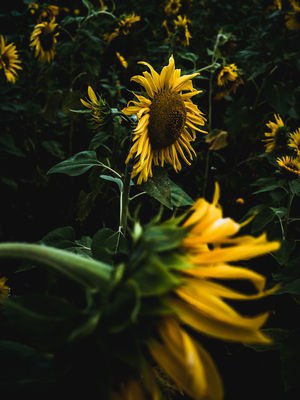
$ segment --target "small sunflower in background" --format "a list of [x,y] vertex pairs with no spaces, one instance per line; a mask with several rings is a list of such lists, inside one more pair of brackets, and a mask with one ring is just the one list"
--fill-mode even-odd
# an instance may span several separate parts
[[13,42],[9,44],[6,43],[6,40],[3,35],[0,35],[0,70],[3,69],[6,78],[8,82],[15,83],[17,78],[18,78],[18,74],[16,70],[22,70],[22,67],[20,66],[20,62],[17,50],[15,45]]
[[31,41],[30,46],[35,46],[35,51],[34,56],[41,62],[49,62],[54,59],[56,53],[55,48],[57,41],[58,32],[55,32],[56,28],[58,25],[55,21],[54,17],[50,22],[46,21],[40,23],[35,26],[30,39]]
[[152,175],[152,164],[163,167],[165,163],[171,164],[176,172],[180,171],[182,167],[179,160],[179,156],[190,166],[190,162],[187,158],[186,153],[191,161],[196,154],[190,143],[196,139],[196,130],[204,133],[208,133],[195,125],[204,126],[206,120],[203,114],[191,100],[192,97],[202,92],[193,88],[192,79],[200,73],[180,76],[181,70],[175,68],[174,56],[170,56],[169,65],[164,67],[159,75],[151,65],[145,62],[139,62],[150,69],[150,73],[146,71],[141,75],[134,76],[130,79],[145,88],[147,97],[135,94],[138,101],[131,100],[122,111],[125,115],[137,115],[138,123],[133,132],[133,144],[126,160],[127,164],[131,158],[135,158],[132,174],[132,178],[139,174],[137,183],[146,182]]
[[34,2],[33,2],[29,4],[28,3],[28,8],[31,14],[33,15],[35,14],[37,9],[39,8],[39,4]]
[[181,1],[182,0],[167,0],[166,5],[165,3],[164,11],[167,16],[174,16],[179,13],[181,6],[182,6]]
[[88,86],[88,94],[89,98],[85,100],[80,98],[80,100],[83,105],[90,110],[90,120],[94,129],[96,129],[101,127],[106,124],[111,114],[111,110],[104,99],[99,96],[98,98],[91,86]]
[[296,157],[296,158],[289,156],[284,156],[276,158],[276,161],[279,166],[290,172],[299,176],[300,176],[300,157]]
[[300,30],[300,5],[294,0],[290,0],[290,3],[293,9],[293,11],[288,12],[286,16],[285,17],[285,23],[286,27],[290,30]]
[[108,43],[109,44],[112,40],[121,35],[128,35],[133,24],[140,21],[140,16],[136,15],[133,11],[133,13],[126,15],[121,16],[118,22],[118,25],[112,33],[105,33],[103,37]]
[[230,81],[235,81],[238,77],[238,69],[236,65],[232,63],[232,64],[225,66],[222,69],[219,73],[217,78],[217,82],[218,86],[224,86]]
[[268,132],[265,132],[264,134],[266,138],[261,141],[265,142],[265,151],[267,152],[271,152],[279,150],[283,148],[287,145],[287,130],[279,114],[274,114],[274,116],[275,122],[271,121],[270,121],[265,125],[272,131]]
[[295,132],[291,133],[290,134],[289,136],[290,138],[288,142],[288,146],[294,150],[296,152],[297,156],[300,156],[300,128],[297,128]]
[[41,23],[46,21],[49,22],[54,18],[58,16],[60,11],[59,7],[54,5],[48,5],[47,7],[43,9],[38,18],[37,23]]
[[175,34],[179,35],[178,36],[178,39],[183,46],[185,47],[189,46],[190,42],[190,40],[192,37],[189,31],[189,25],[191,22],[186,16],[182,17],[183,16],[179,15],[178,14],[177,19],[174,20],[175,28]]
[[5,298],[9,296],[9,292],[10,290],[9,286],[6,285],[7,279],[6,277],[1,277],[0,280],[0,297],[1,297]]

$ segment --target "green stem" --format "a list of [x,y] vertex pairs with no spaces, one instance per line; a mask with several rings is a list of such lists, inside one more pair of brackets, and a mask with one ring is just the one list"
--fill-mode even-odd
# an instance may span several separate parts
[[287,212],[285,220],[284,233],[284,237],[287,238],[288,225],[290,217],[291,206],[294,198],[294,194],[289,190],[288,198],[287,211]]
[[124,235],[126,234],[127,224],[128,213],[128,209],[130,190],[130,183],[131,175],[132,163],[130,162],[126,164],[125,172],[123,182],[123,191],[120,197],[120,227],[122,230]]

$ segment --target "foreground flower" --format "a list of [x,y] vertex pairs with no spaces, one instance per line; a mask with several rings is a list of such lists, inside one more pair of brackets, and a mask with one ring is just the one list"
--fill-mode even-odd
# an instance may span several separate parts
[[229,81],[234,81],[238,78],[237,67],[235,64],[231,64],[227,66],[224,66],[218,75],[217,82],[218,85],[221,86],[225,86],[228,82]]
[[270,130],[271,128],[271,132],[265,132],[264,134],[266,138],[266,139],[261,140],[266,143],[265,146],[265,151],[267,152],[271,152],[279,149],[285,145],[287,140],[285,127],[283,122],[281,118],[278,114],[274,114],[275,122],[271,121],[269,121],[266,125]]
[[196,136],[195,131],[205,132],[195,125],[205,125],[205,119],[203,114],[191,100],[191,97],[202,92],[194,89],[191,80],[200,73],[180,76],[181,69],[176,69],[173,56],[169,60],[169,65],[164,67],[159,75],[151,65],[145,62],[140,62],[149,68],[150,72],[143,72],[143,76],[139,75],[132,77],[131,80],[146,88],[147,97],[135,94],[139,101],[130,101],[122,111],[126,115],[137,115],[138,123],[133,132],[133,144],[126,160],[127,164],[131,158],[135,158],[132,174],[132,178],[138,175],[138,185],[152,176],[152,163],[163,167],[165,163],[171,164],[176,172],[180,171],[182,167],[178,157],[178,153],[186,163],[190,165],[185,153],[192,159],[196,154],[190,143]]
[[276,160],[278,165],[283,168],[290,172],[299,176],[300,176],[300,157],[295,158],[288,156],[283,156],[280,158],[279,156]]
[[289,12],[285,17],[286,21],[285,23],[286,27],[290,30],[300,30],[300,5],[294,0],[290,0],[290,3],[293,9],[293,11]]
[[294,133],[290,133],[290,138],[288,142],[288,146],[294,150],[296,152],[297,156],[300,156],[300,128],[298,128]]
[[181,43],[184,47],[189,46],[190,40],[192,37],[189,31],[188,25],[190,24],[190,20],[185,16],[183,17],[180,15],[178,15],[176,20],[174,20],[175,28],[175,32],[177,32]]
[[54,17],[50,22],[45,21],[36,25],[31,35],[31,41],[30,46],[35,46],[35,55],[38,59],[38,61],[45,62],[49,62],[54,59],[55,55],[55,48],[57,41],[56,37],[58,36],[58,32],[55,33],[55,30],[58,24],[54,22],[56,21]]
[[[268,241],[265,234],[255,238],[249,235],[237,236],[238,232],[247,222],[240,224],[228,217],[224,219],[221,207],[218,202],[219,198],[219,188],[217,184],[212,204],[202,198],[196,201],[192,207],[185,222],[177,226],[187,230],[179,246],[180,256],[172,264],[170,256],[166,257],[169,263],[164,264],[164,269],[171,271],[179,280],[165,296],[164,303],[170,307],[170,313],[164,312],[154,328],[155,333],[146,342],[151,355],[158,364],[172,380],[180,391],[184,392],[194,399],[222,400],[223,396],[223,385],[218,370],[209,354],[181,325],[185,325],[202,334],[228,341],[247,343],[269,344],[271,340],[261,330],[268,317],[268,312],[255,316],[243,316],[228,304],[228,300],[253,300],[262,298],[276,291],[278,286],[265,290],[266,280],[264,276],[245,267],[232,265],[232,262],[247,260],[277,250],[280,245],[277,241]],[[235,280],[249,281],[255,290],[253,294],[246,294],[230,288],[225,282]],[[155,383],[152,383],[153,393],[156,393]],[[143,232],[146,241],[148,232]],[[162,259],[158,265],[163,265]],[[162,241],[163,236],[159,235]]]
[[10,288],[6,284],[7,278],[5,277],[1,277],[0,280],[0,297],[8,297]]
[[20,63],[19,57],[14,43],[6,44],[6,41],[3,35],[0,35],[0,69],[3,69],[6,78],[8,82],[15,83],[18,76],[16,69],[22,70]]
[[90,110],[91,110],[91,112],[90,116],[93,127],[96,128],[102,127],[107,121],[111,113],[110,109],[106,102],[100,97],[98,98],[95,93],[91,86],[88,86],[88,93],[89,99],[85,100],[84,99],[80,99],[81,103]]

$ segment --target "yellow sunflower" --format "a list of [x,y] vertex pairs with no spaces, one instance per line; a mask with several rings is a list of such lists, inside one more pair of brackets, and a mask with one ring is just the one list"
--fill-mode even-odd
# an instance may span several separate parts
[[[280,245],[277,241],[269,242],[264,234],[256,238],[248,235],[236,236],[239,231],[247,222],[240,224],[230,218],[224,218],[221,207],[218,203],[219,197],[219,187],[217,183],[212,204],[202,198],[197,200],[191,209],[191,213],[183,226],[191,229],[183,241],[181,247],[191,267],[177,270],[182,282],[169,297],[167,301],[174,311],[174,315],[163,318],[159,325],[158,330],[160,341],[153,339],[149,342],[150,354],[173,380],[178,387],[194,399],[211,399],[215,400],[223,398],[223,391],[222,382],[214,362],[204,348],[183,330],[179,323],[183,323],[203,334],[228,341],[235,341],[243,343],[271,343],[270,339],[260,330],[268,318],[268,312],[252,317],[244,316],[234,310],[226,301],[231,300],[252,300],[264,297],[278,290],[278,285],[270,289],[265,289],[266,280],[264,276],[247,268],[233,265],[230,263],[256,257],[278,249]],[[255,289],[255,294],[244,294],[218,282],[236,280],[249,280]]]
[[278,165],[283,168],[290,172],[291,172],[299,176],[300,176],[300,157],[295,158],[288,156],[283,156],[280,158],[279,156],[276,160]]
[[286,21],[285,22],[286,27],[290,30],[300,30],[300,5],[294,0],[290,0],[290,3],[293,9],[293,11],[289,12],[285,17]]
[[267,152],[271,152],[278,149],[284,145],[286,144],[286,132],[284,124],[279,114],[274,114],[275,122],[269,121],[266,125],[270,130],[271,128],[271,132],[265,132],[264,134],[266,138],[266,139],[261,140],[266,143],[265,146],[265,151]]
[[5,277],[1,277],[0,280],[0,297],[8,297],[10,288],[6,284],[7,278]]
[[104,40],[105,40],[109,43],[114,39],[120,35],[128,35],[130,32],[131,26],[135,23],[139,21],[140,21],[140,16],[135,15],[134,11],[132,14],[123,16],[118,22],[118,25],[112,33],[105,33],[103,36]]
[[231,65],[224,66],[218,75],[217,82],[218,86],[225,86],[228,82],[229,81],[234,81],[238,78],[237,67],[235,64],[229,64]]
[[133,165],[132,178],[139,174],[137,181],[138,185],[152,176],[152,164],[163,167],[165,163],[171,164],[176,172],[182,169],[178,153],[189,166],[190,163],[186,156],[185,151],[190,159],[196,154],[190,143],[196,139],[195,130],[208,133],[195,125],[204,125],[206,120],[196,105],[191,101],[191,97],[202,92],[193,88],[192,79],[200,73],[180,76],[181,70],[175,68],[174,59],[172,55],[169,60],[169,65],[164,67],[159,75],[151,65],[145,62],[139,62],[150,69],[150,73],[146,71],[141,75],[134,76],[130,79],[145,88],[148,97],[135,94],[138,101],[131,100],[122,111],[125,115],[137,115],[138,123],[133,132],[133,144],[126,160],[127,164],[131,158],[135,158],[135,164]]
[[6,41],[3,35],[0,35],[0,69],[3,69],[6,78],[8,82],[15,83],[18,76],[16,69],[22,70],[22,67],[19,65],[20,63],[19,57],[14,43],[6,44]]
[[110,115],[110,109],[105,100],[104,100],[100,97],[98,98],[95,93],[91,86],[88,86],[88,93],[89,99],[85,100],[84,99],[80,99],[81,103],[87,108],[91,110],[90,119],[94,128],[98,128],[102,126],[107,122],[108,118]]
[[55,48],[57,41],[56,37],[60,34],[57,31],[55,34],[55,30],[58,24],[55,21],[55,17],[49,22],[45,21],[36,25],[31,35],[31,41],[30,46],[35,46],[35,55],[38,59],[38,61],[45,62],[49,62],[54,59],[55,53]]
[[188,26],[191,22],[186,16],[182,17],[181,15],[178,15],[176,20],[174,20],[175,28],[175,32],[177,32],[179,36],[179,39],[181,43],[184,47],[189,46],[190,42],[190,40],[192,37],[189,31],[189,27]]
[[179,11],[182,5],[181,4],[181,0],[168,0],[164,8],[165,13],[169,16],[172,15],[176,15]]
[[288,146],[290,147],[296,152],[297,156],[300,156],[300,128],[297,128],[294,133],[290,133],[289,137],[290,137],[289,141],[288,142]]

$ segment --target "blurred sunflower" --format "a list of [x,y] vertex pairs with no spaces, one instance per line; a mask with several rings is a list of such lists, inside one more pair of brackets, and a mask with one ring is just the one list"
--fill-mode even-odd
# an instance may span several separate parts
[[283,168],[290,172],[299,176],[300,176],[300,159],[299,157],[295,158],[288,156],[283,156],[280,158],[279,156],[276,160],[278,165]]
[[[256,257],[278,249],[280,245],[277,241],[269,242],[264,234],[256,238],[249,235],[237,236],[238,232],[249,220],[241,224],[228,217],[224,219],[219,200],[219,187],[217,183],[212,204],[202,198],[197,200],[186,215],[186,220],[182,223],[182,218],[170,220],[160,225],[145,227],[140,234],[140,242],[146,258],[139,258],[139,265],[135,264],[135,272],[130,277],[130,281],[146,283],[147,275],[143,275],[143,269],[151,269],[151,283],[160,281],[152,278],[156,272],[162,270],[171,277],[172,285],[158,296],[155,286],[151,285],[154,294],[151,300],[150,293],[142,299],[144,305],[149,301],[153,308],[154,299],[162,301],[163,310],[156,309],[155,318],[150,322],[149,313],[146,320],[140,319],[143,326],[148,322],[152,329],[143,331],[143,341],[156,363],[171,379],[178,390],[197,400],[223,400],[223,386],[221,378],[212,358],[200,343],[193,338],[193,333],[188,333],[182,325],[186,325],[195,331],[219,339],[244,343],[268,344],[272,342],[261,330],[268,317],[268,312],[252,317],[244,316],[237,312],[228,304],[228,300],[253,300],[262,298],[278,290],[278,286],[265,290],[266,280],[264,276],[247,268],[233,265],[231,263]],[[143,362],[144,367],[138,383],[137,376],[131,378],[127,384],[121,384],[119,393],[114,395],[113,400],[130,399],[144,399],[148,398],[142,391],[148,392],[154,400],[162,398],[156,380],[156,364],[145,358]],[[247,294],[231,289],[220,281],[245,280],[250,282],[255,289],[254,294]],[[164,244],[159,252],[156,246],[149,248],[155,239]],[[176,251],[171,237],[175,231],[178,242]],[[150,256],[142,245],[144,240]],[[139,326],[135,326],[135,332],[139,332]],[[172,245],[167,248],[168,239]]]
[[290,138],[288,142],[288,146],[292,148],[297,154],[297,156],[300,156],[300,128],[297,128],[294,133],[290,133]]
[[287,141],[287,134],[285,126],[281,118],[278,114],[274,114],[275,122],[270,121],[265,125],[272,130],[270,131],[272,132],[265,132],[264,134],[266,138],[266,139],[261,140],[266,143],[265,146],[265,151],[267,152],[271,152],[275,150],[278,150],[285,146]]
[[225,66],[222,69],[219,73],[217,78],[217,82],[218,86],[225,86],[228,82],[229,81],[234,81],[238,78],[238,74],[237,70],[238,70],[236,65],[232,63],[232,64]]
[[54,59],[55,53],[55,48],[57,41],[56,37],[60,34],[57,31],[55,34],[55,30],[58,24],[55,21],[55,17],[49,22],[45,21],[36,25],[31,35],[31,41],[30,46],[35,46],[35,57],[37,57],[39,62],[49,62]]
[[140,21],[140,16],[135,15],[134,11],[133,13],[132,13],[128,15],[123,15],[118,22],[118,25],[112,33],[106,33],[103,35],[104,39],[105,40],[109,43],[114,39],[120,35],[128,35],[133,24],[139,21]]
[[[202,92],[194,89],[191,80],[200,73],[180,76],[181,70],[175,68],[174,56],[170,56],[169,65],[164,67],[159,75],[151,65],[145,62],[139,63],[147,66],[151,73],[143,71],[143,76],[134,76],[130,79],[145,88],[148,97],[135,94],[138,101],[131,100],[122,111],[125,115],[137,115],[138,123],[133,132],[133,144],[127,157],[126,164],[132,158],[138,158],[133,167],[132,178],[139,174],[137,181],[138,185],[152,176],[152,164],[164,166],[165,162],[172,165],[176,173],[182,169],[178,154],[182,157],[185,162],[190,165],[185,153],[186,152],[191,160],[196,153],[189,142],[196,140],[195,130],[206,133],[195,125],[204,125],[206,120],[200,110],[190,99],[195,95]],[[191,129],[191,135],[188,130]]]
[[48,5],[47,7],[43,9],[43,10],[40,14],[37,21],[39,23],[45,22],[45,21],[49,22],[55,17],[59,15],[59,11],[60,11],[59,7],[54,5]]
[[6,78],[8,82],[15,83],[18,76],[16,69],[22,70],[22,67],[19,65],[20,63],[19,57],[14,43],[6,44],[6,40],[3,35],[0,35],[0,69],[3,69]]
[[98,128],[101,127],[107,123],[111,115],[111,110],[109,106],[107,104],[105,100],[104,100],[100,97],[98,98],[95,93],[91,86],[88,86],[88,93],[89,99],[85,100],[84,99],[80,99],[81,103],[87,108],[91,110],[90,117],[92,124],[94,128]]
[[1,277],[0,280],[0,297],[8,297],[10,288],[6,284],[7,278],[5,277]]
[[169,16],[174,15],[176,15],[179,11],[182,5],[181,2],[181,0],[167,0],[167,1],[164,8],[165,13]]
[[285,23],[286,27],[290,30],[300,30],[300,5],[294,0],[290,0],[290,3],[293,9],[293,11],[287,13],[287,14],[285,17]]
[[179,15],[178,14],[177,19],[174,20],[175,28],[175,32],[176,34],[177,32],[180,43],[185,47],[189,46],[190,42],[190,40],[192,37],[189,31],[189,27],[188,26],[191,22],[186,16],[182,17],[183,16]]

